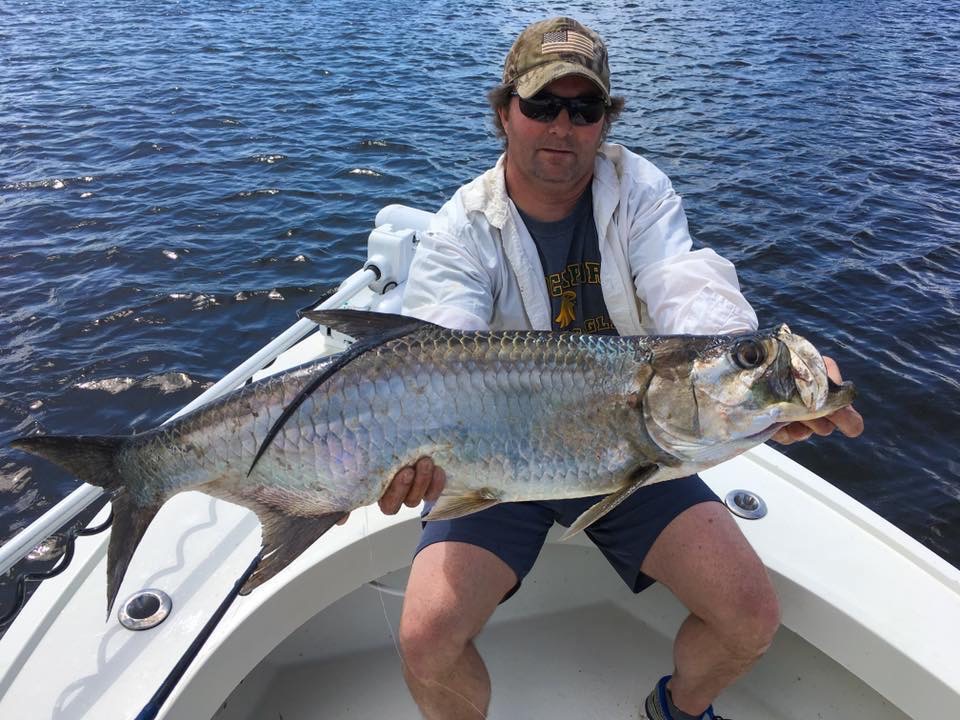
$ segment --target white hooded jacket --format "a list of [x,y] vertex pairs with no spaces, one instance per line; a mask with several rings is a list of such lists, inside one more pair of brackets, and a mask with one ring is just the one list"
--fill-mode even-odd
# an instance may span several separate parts
[[[734,266],[708,248],[694,251],[681,201],[666,175],[649,162],[618,144],[604,144],[598,152],[592,184],[594,213],[601,257],[601,288],[609,316],[620,335],[661,334],[713,334],[751,331],[757,328],[757,316],[741,293]],[[464,186],[438,211],[417,247],[404,292],[402,313],[449,327],[466,330],[551,329],[551,305],[537,249],[505,189],[504,155],[494,167]]]

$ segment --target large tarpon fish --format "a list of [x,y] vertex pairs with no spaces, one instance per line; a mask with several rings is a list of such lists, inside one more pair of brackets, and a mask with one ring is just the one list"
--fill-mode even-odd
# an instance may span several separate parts
[[638,487],[704,470],[761,443],[788,422],[821,417],[853,401],[853,384],[834,385],[816,348],[786,327],[742,336],[657,336],[619,337],[531,331],[461,332],[402,316],[339,310],[308,313],[309,318],[357,339],[347,350],[246,386],[157,429],[127,437],[31,436],[12,441],[14,446],[56,462],[86,482],[105,488],[112,496],[114,519],[108,553],[108,613],[137,544],[160,507],[179,491],[195,490],[245,506],[257,514],[262,526],[262,560],[241,591],[245,594],[280,571],[349,511],[378,501],[396,472],[426,455],[446,471],[446,487],[427,519],[455,518],[502,502],[607,495],[573,523],[570,533],[579,531],[616,506]]

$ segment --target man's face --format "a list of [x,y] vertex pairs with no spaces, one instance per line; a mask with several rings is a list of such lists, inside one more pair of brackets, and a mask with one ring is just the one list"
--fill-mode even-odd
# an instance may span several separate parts
[[[552,121],[542,122],[526,117],[519,108],[519,98],[513,96],[508,107],[498,111],[507,137],[507,162],[516,176],[538,190],[552,192],[575,187],[592,174],[596,152],[600,144],[604,124],[602,120],[588,125],[573,125],[567,110],[563,109]],[[591,81],[579,76],[568,76],[550,83],[544,91],[560,97],[595,97],[600,93]]]

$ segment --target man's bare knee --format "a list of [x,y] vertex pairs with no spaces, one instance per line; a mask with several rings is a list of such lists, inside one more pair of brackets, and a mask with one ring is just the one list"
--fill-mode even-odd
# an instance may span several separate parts
[[673,520],[657,540],[645,561],[644,572],[669,586],[692,613],[706,624],[720,640],[729,655],[745,662],[755,660],[769,647],[780,623],[780,611],[777,596],[764,566],[724,507],[718,503],[709,502],[693,506]]
[[709,622],[731,654],[745,663],[751,663],[764,654],[770,646],[780,625],[780,604],[772,584],[765,577],[727,597],[717,609],[717,613]]
[[750,644],[758,657],[767,651],[772,643],[775,635],[780,626],[781,620],[781,613],[779,600],[771,584],[769,589],[760,596],[754,598],[751,604],[749,631]]
[[485,549],[459,542],[442,542],[425,547],[415,558],[408,583],[399,632],[399,644],[408,672],[421,682],[436,681],[444,676],[463,654],[472,640],[481,630],[504,595],[517,582],[514,573],[503,561]]
[[401,618],[398,634],[398,642],[403,660],[408,672],[422,683],[440,680],[449,670],[463,653],[472,638],[465,635],[461,629],[438,617],[425,617],[411,618],[405,613]]

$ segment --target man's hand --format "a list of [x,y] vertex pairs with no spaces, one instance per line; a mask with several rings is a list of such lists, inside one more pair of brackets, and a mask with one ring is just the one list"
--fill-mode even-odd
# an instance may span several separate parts
[[[405,467],[396,473],[387,489],[379,500],[379,506],[384,513],[390,515],[396,514],[402,505],[415,508],[422,500],[436,501],[443,490],[446,479],[443,469],[434,465],[431,457],[421,457],[414,465]],[[349,514],[337,522],[342,525],[349,518]]]
[[[784,445],[807,439],[813,435],[828,436],[837,428],[847,437],[858,437],[864,429],[863,417],[851,406],[846,406],[825,417],[804,421],[790,423],[775,433],[771,438],[775,441]],[[842,379],[838,366],[833,359],[823,356],[828,375],[835,383],[840,384]]]

